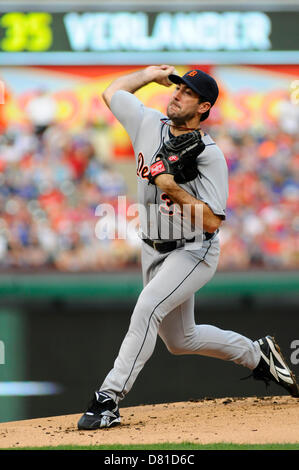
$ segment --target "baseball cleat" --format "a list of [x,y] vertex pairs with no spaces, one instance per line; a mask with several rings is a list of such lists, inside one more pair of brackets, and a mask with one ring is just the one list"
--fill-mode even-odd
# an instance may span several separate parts
[[295,376],[288,366],[281,352],[279,347],[274,338],[270,336],[267,336],[258,340],[259,348],[260,346],[261,358],[259,364],[252,372],[253,378],[257,380],[263,380],[268,387],[270,380],[281,386],[288,391],[291,396],[295,397],[299,397],[299,388],[296,382]]
[[95,392],[94,396],[89,405],[85,413],[83,414],[78,422],[78,429],[92,430],[96,429],[113,427],[120,424],[120,417],[118,405],[104,392]]

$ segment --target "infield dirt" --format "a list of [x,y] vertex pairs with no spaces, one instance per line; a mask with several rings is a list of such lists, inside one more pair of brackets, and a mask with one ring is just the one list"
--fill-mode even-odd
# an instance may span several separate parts
[[77,422],[81,414],[50,417],[38,419],[0,423],[0,448],[32,447],[41,446],[74,445],[148,444],[171,442],[175,443],[188,442],[203,444],[222,442],[244,444],[289,443],[299,443],[299,400],[288,396],[268,397],[205,399],[194,401],[121,408],[122,425],[114,428],[91,431],[78,431]]

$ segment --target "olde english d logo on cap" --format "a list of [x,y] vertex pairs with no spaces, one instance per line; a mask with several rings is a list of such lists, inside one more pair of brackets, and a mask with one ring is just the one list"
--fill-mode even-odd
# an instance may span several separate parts
[[192,71],[187,74],[187,76],[194,77],[196,75],[197,75],[198,72],[195,70]]

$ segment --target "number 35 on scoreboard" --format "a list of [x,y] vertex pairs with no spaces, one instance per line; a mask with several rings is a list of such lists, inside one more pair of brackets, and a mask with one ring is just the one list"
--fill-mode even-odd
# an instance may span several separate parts
[[0,19],[0,28],[4,30],[4,37],[1,33],[0,47],[2,51],[10,52],[27,51],[36,52],[48,50],[52,46],[53,36],[51,26],[52,18],[51,14],[44,12],[31,12],[27,13],[17,12],[11,12],[2,15]]

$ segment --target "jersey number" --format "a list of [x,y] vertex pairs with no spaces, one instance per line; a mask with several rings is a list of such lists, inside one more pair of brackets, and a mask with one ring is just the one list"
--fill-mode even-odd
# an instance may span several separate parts
[[182,219],[184,218],[183,214],[181,211],[179,206],[172,201],[166,193],[162,193],[160,197],[160,198],[163,202],[159,204],[159,211],[163,214],[170,216],[172,216],[175,214],[179,215]]
[[162,193],[160,197],[161,201],[162,201],[159,206],[159,211],[163,214],[171,216],[173,216],[175,212],[175,207],[174,203],[169,197],[166,193]]

